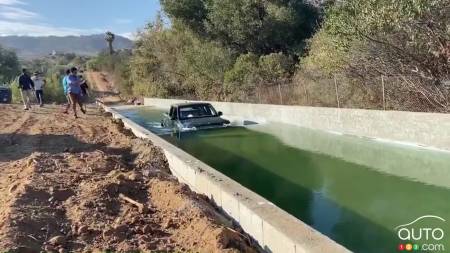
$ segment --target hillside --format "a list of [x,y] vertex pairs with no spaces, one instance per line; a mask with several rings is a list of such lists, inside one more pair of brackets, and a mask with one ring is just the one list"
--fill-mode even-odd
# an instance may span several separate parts
[[[74,36],[58,37],[54,36],[44,37],[14,36],[0,36],[0,45],[6,48],[14,49],[21,58],[35,58],[50,54],[54,51],[61,53],[74,53],[78,55],[94,55],[106,48],[106,43],[102,34],[97,35],[81,36]],[[132,41],[124,37],[117,36],[114,45],[116,49],[121,49],[130,48],[134,45]]]

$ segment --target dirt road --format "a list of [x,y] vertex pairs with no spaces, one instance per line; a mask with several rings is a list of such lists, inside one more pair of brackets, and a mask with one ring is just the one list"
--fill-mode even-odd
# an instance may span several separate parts
[[87,114],[76,120],[61,113],[57,107],[36,108],[26,113],[18,106],[0,105],[0,252],[92,252],[109,250],[119,252],[148,252],[152,251],[173,252],[254,252],[255,248],[249,239],[237,228],[230,226],[231,222],[222,216],[206,198],[193,193],[186,186],[179,183],[169,174],[163,153],[150,143],[133,138],[122,126],[91,106]]
[[101,72],[90,71],[86,73],[86,77],[89,83],[97,98],[104,103],[117,103],[121,101],[121,98],[112,78],[105,73]]

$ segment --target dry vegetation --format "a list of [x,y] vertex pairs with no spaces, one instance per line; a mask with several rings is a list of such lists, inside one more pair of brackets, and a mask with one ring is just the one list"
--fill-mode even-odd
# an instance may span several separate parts
[[448,21],[450,17],[450,2],[446,0],[366,0],[327,1],[273,0],[162,0],[163,14],[171,20],[171,26],[165,25],[163,17],[149,24],[139,35],[133,52],[121,52],[113,56],[101,55],[91,63],[95,68],[105,68],[113,73],[125,95],[229,101],[341,107],[439,112],[448,112],[450,103],[450,38]]

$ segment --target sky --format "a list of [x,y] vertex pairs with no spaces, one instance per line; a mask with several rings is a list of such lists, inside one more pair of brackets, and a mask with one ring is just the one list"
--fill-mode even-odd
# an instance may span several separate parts
[[159,0],[52,0],[0,0],[0,36],[13,35],[44,36],[54,35],[58,36],[75,35],[85,35],[103,33],[106,31],[111,31],[116,34],[132,38],[138,29],[143,28],[146,23],[153,20],[160,9]]

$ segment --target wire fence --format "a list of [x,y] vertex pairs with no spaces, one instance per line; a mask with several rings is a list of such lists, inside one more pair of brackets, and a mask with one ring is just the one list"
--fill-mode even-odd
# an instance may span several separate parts
[[322,78],[313,81],[309,78],[301,78],[292,82],[282,83],[275,85],[258,87],[253,95],[248,96],[245,100],[249,102],[274,104],[291,105],[320,106],[342,108],[357,108],[387,110],[401,110],[450,112],[450,82],[445,82],[440,86],[432,85],[428,83],[422,85],[408,80],[400,76],[386,76],[382,75],[371,78],[369,84],[355,83],[350,81],[344,76],[336,75],[328,79]]

